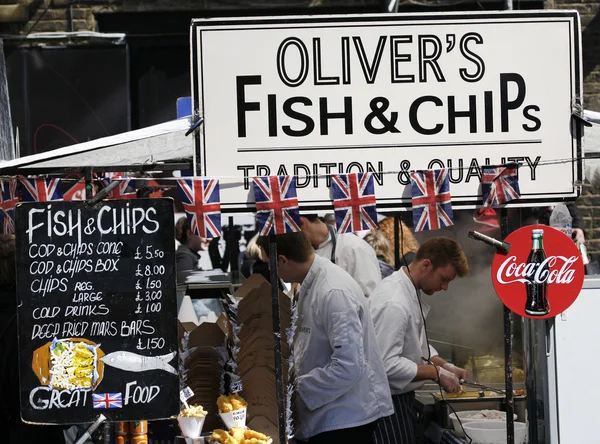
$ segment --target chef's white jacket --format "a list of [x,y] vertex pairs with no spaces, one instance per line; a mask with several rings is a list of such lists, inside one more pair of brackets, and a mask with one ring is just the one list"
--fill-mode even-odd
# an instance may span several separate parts
[[[406,272],[406,267],[402,267],[381,282],[369,299],[370,305],[370,310],[376,333],[378,345],[381,353],[390,388],[392,394],[402,394],[421,388],[426,381],[413,381],[417,373],[417,365],[426,362],[421,358],[429,358],[428,348],[423,321],[423,315],[426,319],[430,306],[424,302]],[[436,349],[429,345],[429,350],[432,357],[437,355]],[[422,314],[417,297],[421,298]]]
[[293,350],[299,400],[297,407],[299,419],[295,435],[298,439],[305,440],[323,432],[365,425],[394,413],[390,391],[376,340],[367,300],[356,282],[343,270],[326,259],[316,256],[306,277],[302,283],[298,303],[298,313]]
[[[377,257],[375,251],[366,241],[351,233],[336,234],[336,241],[335,264],[339,266],[351,275],[360,286],[365,296],[369,297],[376,287],[381,281],[381,274]],[[328,259],[331,259],[333,244],[330,232],[326,239],[316,250],[317,254]]]

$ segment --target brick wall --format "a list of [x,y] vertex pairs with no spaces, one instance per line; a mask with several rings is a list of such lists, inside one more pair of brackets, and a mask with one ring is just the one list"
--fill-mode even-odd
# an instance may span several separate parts
[[[93,13],[107,9],[116,7],[110,4],[94,7],[78,5],[76,1],[62,0],[20,0],[14,1],[0,0],[0,34],[27,34],[41,32],[93,31],[97,29]],[[8,7],[18,7],[25,14],[14,15],[14,11]]]
[[563,9],[576,9],[580,14],[582,29],[583,63],[584,89],[584,104],[586,109],[590,109],[596,111],[600,111],[600,5],[600,1],[580,0],[552,0],[547,2],[548,8]]
[[585,186],[581,196],[577,201],[577,205],[584,219],[586,235],[586,247],[591,255],[600,255],[600,193],[596,190],[592,190],[590,186]]
[[[270,8],[298,7],[299,3],[292,1],[288,3],[269,0],[231,0],[225,2],[221,0],[98,0],[95,5],[91,6],[91,1],[65,0],[0,0],[0,34],[26,34],[33,32],[97,31],[94,14],[110,12],[141,12],[154,11],[217,10],[222,11],[240,9],[262,9],[266,11]],[[308,13],[309,8],[318,7],[379,7],[380,0],[313,0],[306,3]]]
[[73,31],[96,31],[96,25],[92,8],[75,6],[69,9],[68,6],[56,5],[60,2],[54,1],[56,6],[46,10],[38,9],[24,29],[24,33],[33,32]]

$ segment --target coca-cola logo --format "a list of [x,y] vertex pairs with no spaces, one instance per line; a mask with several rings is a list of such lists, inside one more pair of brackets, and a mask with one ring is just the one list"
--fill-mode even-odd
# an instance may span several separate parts
[[492,265],[491,276],[494,288],[502,302],[512,311],[522,316],[537,319],[544,319],[556,316],[568,308],[577,298],[583,285],[584,275],[584,268],[580,253],[573,240],[561,231],[548,226],[534,225],[521,228],[510,234],[504,241],[512,245],[507,255],[496,253]]
[[524,283],[570,284],[574,281],[576,271],[573,266],[579,258],[576,256],[567,257],[563,256],[553,256],[547,257],[542,263],[517,263],[517,256],[509,256],[500,266],[496,274],[496,280],[501,284],[509,284],[517,282]]

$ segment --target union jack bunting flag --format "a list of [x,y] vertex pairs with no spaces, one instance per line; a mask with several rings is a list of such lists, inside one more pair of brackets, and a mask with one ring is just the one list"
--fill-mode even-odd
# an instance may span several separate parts
[[166,186],[161,185],[158,181],[154,180],[149,180],[146,184],[146,197],[153,198],[162,198],[164,192],[169,190],[170,188]]
[[[86,200],[86,186],[85,179],[81,179],[68,189],[63,195],[63,199],[67,201],[79,201]],[[92,189],[93,191],[93,186]]]
[[97,394],[92,394],[93,408],[96,409],[103,408],[101,409],[116,408],[122,408],[122,393],[107,393]]
[[450,191],[449,188],[449,178],[447,169],[442,169],[438,170],[424,170],[411,172],[412,192],[412,205],[414,229],[416,231],[434,230],[447,227],[454,225]]
[[296,189],[296,180],[294,176],[270,176],[266,177],[257,177],[253,178],[253,183],[257,215],[258,228],[261,236],[275,234],[275,235],[300,231],[298,203]]
[[336,175],[332,175],[331,189],[338,233],[343,233],[374,229],[377,228],[376,200],[375,195],[373,174],[370,172],[362,173],[355,173]]
[[37,178],[39,179],[31,179],[21,178],[20,180],[22,187],[22,200],[25,202],[41,202],[63,200],[63,197],[61,187],[61,179],[57,178],[49,179]]
[[178,179],[178,186],[181,198],[191,229],[194,234],[203,238],[210,239],[222,236],[221,223],[220,188],[219,179]]
[[517,170],[519,165],[515,163],[512,163],[497,167],[482,167],[482,198],[484,207],[497,207],[507,202],[520,198],[520,193]]
[[0,223],[2,226],[4,234],[11,234],[15,232],[14,219],[14,209],[19,200],[17,189],[18,183],[16,179],[14,179],[7,182],[2,181],[1,186],[2,187],[0,199]]
[[110,193],[110,198],[115,199],[128,199],[137,197],[136,186],[136,180],[128,178],[124,176],[114,176],[110,178],[110,183],[116,180],[119,181],[119,185],[113,189]]

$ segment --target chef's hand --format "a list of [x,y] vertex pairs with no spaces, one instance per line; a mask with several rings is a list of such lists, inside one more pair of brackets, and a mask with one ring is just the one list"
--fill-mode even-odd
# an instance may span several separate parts
[[450,363],[445,363],[442,367],[442,368],[447,370],[454,374],[459,380],[464,379],[462,380],[467,380],[468,375],[466,370],[458,367]]
[[461,387],[459,380],[455,374],[445,369],[440,367],[439,370],[439,383],[446,392],[450,393],[454,393],[459,391]]
[[572,235],[575,241],[579,243],[585,243],[585,238],[583,230],[579,228],[573,228],[572,231]]

